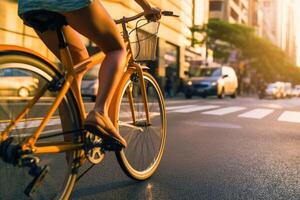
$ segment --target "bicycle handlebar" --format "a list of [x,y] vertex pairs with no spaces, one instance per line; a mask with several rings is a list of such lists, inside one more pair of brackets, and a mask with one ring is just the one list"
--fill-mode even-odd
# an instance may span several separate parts
[[[115,23],[118,24],[123,23],[127,23],[131,21],[133,21],[144,16],[144,12],[142,12],[134,16],[130,17],[124,17],[118,20],[115,20]],[[173,11],[163,11],[161,13],[163,16],[178,17],[180,16],[174,14]]]

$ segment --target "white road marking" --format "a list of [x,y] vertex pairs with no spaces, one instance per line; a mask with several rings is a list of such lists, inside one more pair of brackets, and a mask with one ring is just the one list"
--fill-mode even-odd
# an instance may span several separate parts
[[228,107],[215,110],[203,112],[202,114],[217,115],[219,116],[228,114],[236,112],[247,109],[245,107],[241,107],[233,106],[232,107]]
[[[25,121],[19,122],[16,127],[16,129],[34,128],[37,128],[40,124],[43,121],[39,119],[40,120]],[[60,125],[61,123],[60,119],[58,118],[56,119],[52,119],[47,123],[47,127],[48,126]],[[4,131],[4,130],[8,125],[8,123],[6,122],[2,123],[0,123],[0,131]]]
[[299,123],[300,123],[300,112],[290,111],[285,111],[278,119],[278,121],[288,122]]
[[182,109],[192,107],[197,105],[185,105],[183,106],[167,106],[166,109],[167,111],[170,110]]
[[192,121],[184,123],[189,125],[196,126],[200,126],[205,127],[218,128],[235,129],[239,129],[243,128],[239,125],[231,124],[227,123],[223,123],[209,122],[201,122],[195,121]]
[[[121,112],[119,116],[119,118],[123,119],[126,118],[130,118],[132,121],[132,115],[130,111],[126,112]],[[149,117],[152,118],[156,117],[161,115],[160,112],[151,112],[150,110],[149,115]],[[146,113],[142,112],[141,113],[140,112],[138,116],[138,114],[136,114],[136,117],[140,117],[139,115],[141,115],[141,114],[146,118],[145,114]],[[141,118],[138,118],[138,120],[141,120]]]
[[244,113],[238,116],[244,118],[260,119],[261,119],[274,112],[274,110],[272,109],[256,109],[252,110],[248,112]]
[[211,105],[205,105],[203,106],[195,106],[181,109],[175,110],[171,111],[173,112],[182,113],[187,113],[199,111],[208,110],[218,108],[221,106]]

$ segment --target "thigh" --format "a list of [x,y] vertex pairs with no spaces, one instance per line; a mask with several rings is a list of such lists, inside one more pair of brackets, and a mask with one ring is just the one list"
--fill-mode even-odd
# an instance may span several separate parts
[[[77,31],[76,31],[70,26],[66,26],[63,28],[64,30],[65,35],[70,51],[74,64],[81,62],[83,60],[87,59],[89,56],[86,48],[80,37],[80,36]],[[60,59],[60,55],[59,51],[57,33],[54,31],[48,31],[41,33],[37,31],[36,32],[38,35],[46,45],[50,51],[54,53],[56,57]]]
[[103,6],[99,1],[93,1],[90,5],[84,8],[74,11],[70,12],[62,13],[66,18],[69,25],[80,33],[88,38],[98,45],[105,53],[116,50],[124,49],[125,45],[118,29],[115,23]]

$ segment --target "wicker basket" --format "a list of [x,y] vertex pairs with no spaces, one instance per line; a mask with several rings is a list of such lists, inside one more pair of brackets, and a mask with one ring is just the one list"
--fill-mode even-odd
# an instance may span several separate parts
[[156,60],[157,37],[158,29],[159,31],[159,25],[161,25],[157,22],[150,22],[143,20],[141,20],[137,22],[136,28],[131,31],[130,34],[130,40],[133,57],[135,61],[143,61]]

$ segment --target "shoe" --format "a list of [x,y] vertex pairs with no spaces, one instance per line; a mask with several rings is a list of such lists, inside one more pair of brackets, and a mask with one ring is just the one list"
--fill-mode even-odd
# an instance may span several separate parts
[[84,128],[88,131],[96,135],[97,135],[103,139],[105,143],[112,143],[110,142],[116,143],[122,147],[120,148],[125,148],[127,147],[127,143],[125,139],[121,136],[114,126],[109,118],[99,113],[94,110],[92,110],[88,115],[86,119],[84,124]]

